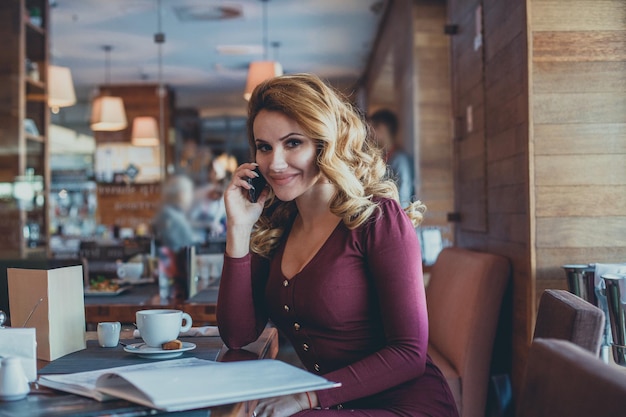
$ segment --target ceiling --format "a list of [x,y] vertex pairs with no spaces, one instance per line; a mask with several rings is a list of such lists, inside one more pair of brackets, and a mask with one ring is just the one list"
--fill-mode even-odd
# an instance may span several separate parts
[[[174,90],[177,108],[195,108],[204,116],[245,114],[245,102],[242,96],[249,63],[266,57],[280,61],[286,73],[307,72],[318,74],[340,88],[350,88],[363,73],[370,55],[387,0],[270,0],[266,3],[256,0],[51,0],[51,63],[70,67],[79,103],[71,108],[63,109],[55,118],[68,125],[87,123],[88,105],[100,84],[156,83],[159,79],[159,46],[154,41],[154,35],[160,27],[166,41],[162,46],[162,81]],[[264,40],[263,7],[267,12],[267,44],[280,43],[264,52]],[[109,72],[103,45],[111,45]]]

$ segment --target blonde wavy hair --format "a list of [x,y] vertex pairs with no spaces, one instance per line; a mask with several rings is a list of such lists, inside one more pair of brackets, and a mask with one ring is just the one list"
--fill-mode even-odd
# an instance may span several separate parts
[[[369,126],[365,123],[361,114],[342,94],[328,86],[318,76],[307,74],[294,74],[273,78],[262,83],[253,91],[248,107],[247,131],[251,155],[255,160],[256,148],[253,131],[253,124],[258,113],[263,110],[280,112],[296,122],[308,137],[313,138],[317,143],[318,153],[316,162],[321,173],[333,183],[337,190],[330,203],[331,212],[340,217],[347,228],[354,229],[371,219],[378,206],[376,198],[383,197],[398,200],[397,185],[388,177],[387,168],[380,150],[373,141]],[[279,201],[271,191],[264,210],[255,226],[251,239],[251,250],[267,258],[279,244],[286,229],[291,225],[297,214],[297,208],[293,201],[287,202]],[[418,200],[404,209],[415,226],[421,223],[426,207]]]

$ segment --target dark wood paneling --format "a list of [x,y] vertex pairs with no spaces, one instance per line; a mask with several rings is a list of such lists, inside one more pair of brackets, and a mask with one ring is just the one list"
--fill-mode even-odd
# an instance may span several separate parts
[[[518,0],[497,0],[497,4],[490,4],[486,0],[484,3],[484,13],[485,27],[489,29],[488,37],[489,42],[485,42],[485,59],[490,62],[495,55],[503,51],[519,52],[519,48],[526,48],[522,45],[517,45],[517,49],[513,47],[514,39],[522,35],[525,39],[526,27],[525,28],[526,21],[525,17],[526,9],[525,4]],[[499,74],[504,77],[507,74]],[[527,67],[524,63],[523,68]]]
[[527,155],[528,145],[528,123],[523,123],[499,132],[499,133],[487,136],[488,150],[488,162],[499,161],[515,155]]
[[[484,195],[473,195],[457,187],[455,194],[471,201],[462,201],[466,206],[457,209],[463,218],[467,209],[483,203],[486,225],[483,230],[456,229],[459,246],[502,254],[511,260],[513,268],[512,322],[509,327],[513,332],[511,342],[513,347],[512,376],[515,389],[520,385],[527,348],[531,336],[535,301],[530,259],[529,176],[528,150],[529,146],[529,112],[526,19],[526,2],[519,0],[484,0],[483,5],[483,46],[478,53],[472,54],[475,34],[473,30],[477,1],[462,5],[457,2],[449,2],[450,13],[457,21],[470,23],[473,28],[462,28],[461,34],[453,37],[453,42],[464,35],[471,38],[459,41],[458,51],[453,48],[452,55],[456,62],[453,68],[455,109],[455,117],[465,118],[466,105],[473,105],[475,115],[478,108],[485,125],[478,124],[481,130],[471,134],[483,136],[482,160],[475,159],[482,167],[468,165],[461,154],[458,163],[457,185],[462,183],[465,172],[483,171]],[[467,93],[473,88],[482,93],[480,99],[468,99]],[[477,58],[477,63],[468,58],[470,55]],[[469,148],[474,153],[478,148]]]

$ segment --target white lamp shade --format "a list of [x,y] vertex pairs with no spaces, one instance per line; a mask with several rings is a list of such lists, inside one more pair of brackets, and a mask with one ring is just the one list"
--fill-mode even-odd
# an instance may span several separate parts
[[127,121],[123,102],[121,97],[101,96],[93,100],[91,120],[91,129],[94,131],[117,131],[125,129],[127,126]]
[[70,69],[66,67],[50,65],[48,67],[48,104],[53,110],[56,113],[60,107],[65,107],[74,105],[76,102],[76,97],[71,74]]
[[252,92],[257,85],[266,80],[283,74],[283,70],[281,64],[275,61],[255,61],[250,64],[248,73],[246,86],[244,94],[244,98],[248,100],[250,99]]
[[137,117],[133,119],[132,134],[132,145],[137,146],[157,146],[160,144],[158,130],[157,120],[153,117]]

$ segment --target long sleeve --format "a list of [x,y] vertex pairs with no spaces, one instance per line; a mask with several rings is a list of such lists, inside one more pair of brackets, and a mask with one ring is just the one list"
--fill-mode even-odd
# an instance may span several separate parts
[[376,301],[372,308],[379,308],[384,334],[384,346],[377,351],[347,366],[325,374],[327,379],[343,383],[341,388],[317,392],[322,407],[328,407],[359,398],[365,398],[421,376],[425,370],[428,338],[428,324],[425,294],[423,283],[419,244],[413,226],[397,204],[391,201],[384,201],[382,205],[383,212],[382,216],[366,228],[365,245],[366,264],[373,282]]
[[221,336],[225,344],[230,348],[240,348],[256,340],[263,330],[268,321],[263,294],[268,272],[268,262],[260,257],[249,254],[242,258],[231,258],[226,254],[219,289],[217,307],[217,321]]

